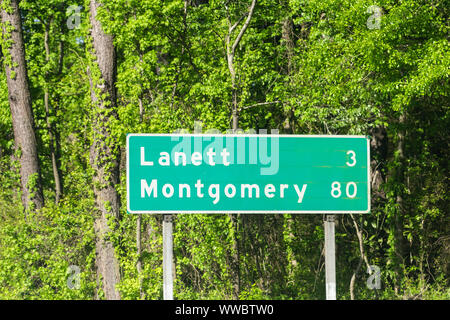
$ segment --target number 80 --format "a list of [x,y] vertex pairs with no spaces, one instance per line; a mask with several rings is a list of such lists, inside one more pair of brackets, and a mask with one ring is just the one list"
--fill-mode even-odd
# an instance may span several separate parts
[[[357,192],[357,186],[355,182],[348,182],[346,185],[346,193],[347,197],[352,198],[353,198],[356,196]],[[337,198],[339,198],[341,195],[342,194],[341,189],[341,184],[338,182],[336,181],[331,184],[331,193],[332,197]],[[353,187],[353,193],[350,193],[350,187]]]

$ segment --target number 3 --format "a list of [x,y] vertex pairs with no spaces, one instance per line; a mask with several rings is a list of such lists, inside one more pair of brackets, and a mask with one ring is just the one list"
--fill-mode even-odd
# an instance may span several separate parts
[[351,154],[350,158],[353,162],[352,163],[346,162],[347,165],[351,167],[352,167],[356,164],[356,160],[355,156],[356,156],[355,152],[353,150],[349,150],[346,154],[348,155]]

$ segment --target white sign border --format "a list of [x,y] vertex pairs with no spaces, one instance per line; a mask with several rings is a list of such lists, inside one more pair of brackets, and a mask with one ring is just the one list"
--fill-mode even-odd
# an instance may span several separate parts
[[[128,214],[223,214],[227,213],[258,214],[328,214],[366,214],[370,213],[371,207],[371,182],[370,159],[370,139],[368,136],[360,135],[310,135],[256,134],[184,134],[186,133],[174,134],[156,133],[152,134],[148,133],[128,133],[126,139],[126,176],[127,210]],[[367,145],[367,175],[368,179],[367,184],[367,195],[368,203],[367,210],[358,210],[354,211],[342,210],[262,210],[226,210],[228,211],[220,210],[162,210],[164,211],[156,210],[131,210],[129,206],[130,203],[129,198],[129,138],[135,136],[156,136],[179,137],[187,136],[194,137],[198,136],[205,137],[275,137],[288,138],[295,137],[324,138],[362,138],[366,139]]]

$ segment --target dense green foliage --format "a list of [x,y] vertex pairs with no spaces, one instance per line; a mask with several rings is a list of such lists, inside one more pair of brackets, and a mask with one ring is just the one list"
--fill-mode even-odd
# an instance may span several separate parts
[[[350,299],[350,280],[358,265],[361,256],[355,223],[361,231],[365,256],[370,264],[381,268],[381,290],[370,290],[365,284],[369,276],[363,263],[356,276],[355,297],[359,299],[450,299],[450,212],[449,208],[450,110],[450,87],[449,2],[445,0],[377,0],[259,0],[250,23],[237,48],[234,59],[237,81],[237,100],[240,110],[239,127],[243,129],[277,129],[286,134],[362,134],[372,136],[373,178],[372,213],[361,216],[338,215],[336,234],[337,258],[337,294],[339,299]],[[74,10],[66,10],[73,2],[62,0],[21,0],[27,64],[46,205],[42,210],[25,216],[20,199],[20,177],[14,155],[14,142],[5,73],[0,73],[0,299],[88,299],[104,297],[96,280],[92,172],[89,162],[89,148],[92,142],[92,108],[87,69],[90,59],[87,37],[89,32],[88,3],[80,3],[80,25],[69,30],[67,21],[74,21]],[[120,264],[121,278],[119,290],[123,299],[162,299],[162,216],[143,215],[141,233],[142,252],[138,257],[136,243],[136,216],[126,212],[124,147],[126,133],[171,133],[178,129],[194,130],[194,123],[200,120],[203,130],[216,129],[224,133],[231,128],[232,86],[226,58],[226,38],[230,26],[247,14],[250,1],[184,0],[103,0],[99,18],[106,32],[113,35],[117,52],[118,123],[112,123],[113,136],[122,148],[121,183],[117,186],[121,199],[121,218],[111,235]],[[228,215],[177,215],[174,220],[175,299],[228,299],[232,297],[232,271],[233,240],[239,244],[241,299],[321,299],[325,298],[322,215],[240,215],[236,228]],[[63,184],[62,198],[55,205],[55,184],[50,153],[56,147]],[[68,284],[74,275],[69,266],[80,267],[79,287],[71,289]],[[49,92],[51,109],[46,113],[43,99],[45,90]],[[46,58],[44,33],[47,29],[50,56]],[[140,274],[136,266],[138,259],[142,265]],[[367,11],[374,4],[378,9]]]

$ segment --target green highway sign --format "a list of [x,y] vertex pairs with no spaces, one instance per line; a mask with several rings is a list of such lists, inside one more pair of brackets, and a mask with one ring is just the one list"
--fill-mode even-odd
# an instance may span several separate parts
[[259,134],[255,135],[237,134],[127,134],[127,209],[129,213],[325,213],[368,213],[370,209],[370,160],[369,139],[364,136],[298,135]]

